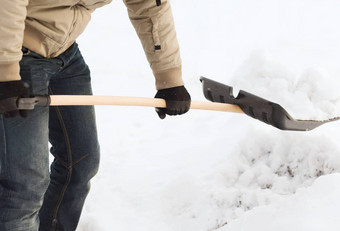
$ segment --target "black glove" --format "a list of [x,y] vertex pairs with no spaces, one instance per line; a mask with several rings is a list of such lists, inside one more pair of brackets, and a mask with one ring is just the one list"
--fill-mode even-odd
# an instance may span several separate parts
[[29,97],[29,90],[28,85],[24,83],[20,80],[16,81],[0,82],[0,114],[2,114],[6,117],[14,117],[20,114],[20,116],[25,117],[27,117],[28,111],[20,110],[18,110],[17,106],[17,102],[19,98],[24,97]]
[[156,108],[157,115],[162,119],[166,118],[166,114],[171,115],[180,115],[185,113],[189,110],[191,102],[191,98],[190,95],[184,86],[178,86],[180,87],[176,87],[159,90],[155,96],[155,98],[161,98],[166,100],[166,108]]

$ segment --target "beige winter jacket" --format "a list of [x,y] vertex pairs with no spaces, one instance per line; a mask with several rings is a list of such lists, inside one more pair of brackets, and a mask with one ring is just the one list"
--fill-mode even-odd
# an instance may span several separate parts
[[[91,14],[95,9],[111,2],[111,0],[5,0],[1,1],[0,14],[0,81],[20,80],[19,69],[19,62],[22,57],[21,47],[23,46],[47,58],[52,58],[57,56],[66,50],[76,39],[83,31],[91,18]],[[169,0],[124,0],[131,21],[140,39],[147,57],[156,79],[156,88],[161,89],[183,85],[181,73],[181,62],[179,49],[171,10]]]

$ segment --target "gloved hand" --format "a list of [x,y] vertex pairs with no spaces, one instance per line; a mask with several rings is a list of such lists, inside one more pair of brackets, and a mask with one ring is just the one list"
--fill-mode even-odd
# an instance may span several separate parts
[[191,98],[190,95],[184,86],[178,86],[180,87],[176,87],[159,90],[155,96],[155,98],[161,98],[166,100],[166,108],[156,108],[157,115],[162,119],[166,118],[166,114],[171,115],[180,115],[185,113],[189,110],[191,102]]
[[28,111],[22,110],[18,110],[17,106],[17,102],[19,98],[24,97],[29,97],[29,89],[27,84],[26,84],[20,80],[16,81],[0,82],[0,114],[2,114],[6,117],[14,117],[18,115],[22,116],[23,117],[27,117],[28,113]]

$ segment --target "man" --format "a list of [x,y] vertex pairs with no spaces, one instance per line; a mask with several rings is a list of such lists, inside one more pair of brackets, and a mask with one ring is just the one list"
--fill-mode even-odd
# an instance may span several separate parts
[[[99,161],[99,147],[97,139],[94,110],[92,106],[42,107],[30,111],[18,110],[16,103],[18,98],[32,95],[63,94],[92,95],[89,69],[82,57],[75,40],[81,34],[95,9],[109,3],[112,0],[11,0],[1,2],[0,13],[0,159],[0,230],[23,230],[27,231],[46,230],[75,230],[77,226],[85,198],[89,190],[89,181],[97,172]],[[183,84],[181,73],[181,61],[169,0],[125,0],[130,19],[140,39],[156,80],[157,98],[164,98],[168,104],[166,109],[156,109],[160,118],[164,118],[166,114],[173,115],[183,114],[189,110],[190,97]],[[49,170],[48,141],[52,144],[51,151],[55,158]]]

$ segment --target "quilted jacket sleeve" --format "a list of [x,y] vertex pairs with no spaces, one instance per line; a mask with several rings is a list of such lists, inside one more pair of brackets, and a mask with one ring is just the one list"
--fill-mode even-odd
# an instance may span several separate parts
[[25,23],[24,21],[26,17],[26,7],[28,3],[28,0],[1,0],[0,15],[0,78],[0,82],[5,81],[20,80],[19,67],[19,62],[22,57],[21,47],[22,47]]
[[170,5],[169,0],[123,0],[127,7],[130,19],[139,37],[152,70],[156,79],[156,89],[161,89],[180,86],[184,85],[182,78],[180,52],[175,29],[174,22]]

